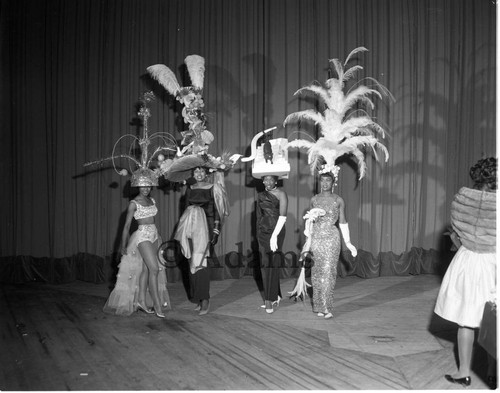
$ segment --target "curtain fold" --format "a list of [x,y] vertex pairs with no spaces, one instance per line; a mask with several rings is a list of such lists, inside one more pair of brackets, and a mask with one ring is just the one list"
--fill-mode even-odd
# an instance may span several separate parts
[[[416,248],[441,250],[453,195],[462,185],[469,185],[468,168],[483,156],[496,155],[496,75],[496,5],[486,0],[128,0],[21,0],[14,2],[0,1],[0,56],[3,124],[0,165],[7,186],[1,194],[0,256],[63,258],[80,252],[107,257],[118,250],[124,217],[133,189],[109,167],[84,169],[83,163],[111,155],[114,142],[125,133],[137,134],[135,104],[144,91],[153,89],[158,98],[151,106],[150,130],[170,132],[179,139],[183,127],[177,103],[146,76],[146,66],[159,63],[169,65],[183,85],[189,83],[182,63],[187,55],[198,54],[206,58],[204,97],[209,128],[216,136],[210,152],[217,156],[225,150],[246,155],[254,133],[276,125],[275,137],[293,137],[294,127],[282,128],[282,121],[291,112],[320,105],[312,97],[294,96],[295,91],[314,80],[324,83],[328,76],[328,59],[344,59],[352,49],[363,45],[370,50],[354,59],[365,68],[359,76],[372,76],[389,88],[396,102],[378,101],[372,115],[390,131],[385,141],[390,153],[390,162],[379,164],[369,157],[367,175],[360,183],[351,160],[343,160],[337,192],[344,198],[353,245],[377,258],[380,253],[404,254]],[[225,177],[232,211],[222,231],[218,254],[223,255],[241,249],[245,255],[255,249],[254,208],[257,182],[250,177],[249,166],[241,163]],[[293,173],[282,184],[290,199],[284,250],[299,254],[303,241],[303,217],[317,184],[310,175],[305,152],[292,151],[289,155]],[[164,183],[152,193],[158,204],[157,224],[164,239],[170,238],[180,217],[181,188]],[[305,131],[316,138],[316,129],[304,124]]]

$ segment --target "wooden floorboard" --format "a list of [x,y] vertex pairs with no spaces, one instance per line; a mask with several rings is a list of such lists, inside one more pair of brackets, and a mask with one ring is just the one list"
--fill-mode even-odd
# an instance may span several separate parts
[[[168,284],[173,306],[164,320],[142,313],[121,317],[104,314],[102,308],[108,293],[107,286],[78,282],[56,286],[37,283],[18,285],[1,285],[0,290],[0,321],[2,327],[0,337],[0,391],[97,390],[364,390],[456,389],[443,378],[444,373],[454,372],[454,326],[432,315],[432,304],[439,288],[439,279],[429,275],[382,278],[365,280],[356,278],[339,279],[336,290],[337,305],[333,319],[327,321],[314,315],[308,302],[296,303],[284,299],[275,313],[268,315],[259,307],[262,299],[252,278],[212,282],[211,312],[202,318],[193,311],[194,305],[185,299],[185,291],[180,283]],[[472,389],[486,389],[484,370],[484,351],[476,347],[476,353]],[[293,285],[293,279],[282,283],[283,288]]]

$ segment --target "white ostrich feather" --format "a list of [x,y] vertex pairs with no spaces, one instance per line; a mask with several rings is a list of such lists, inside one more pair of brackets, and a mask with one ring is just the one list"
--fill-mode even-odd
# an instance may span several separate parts
[[369,107],[373,110],[375,105],[371,97],[382,99],[384,94],[390,96],[390,92],[374,78],[363,78],[370,81],[372,86],[368,86],[355,84],[348,92],[344,93],[344,82],[350,79],[359,71],[363,69],[361,65],[356,65],[346,70],[344,68],[352,57],[357,53],[367,51],[365,47],[358,47],[351,52],[343,64],[338,58],[329,60],[338,77],[327,79],[325,86],[311,84],[297,90],[296,94],[306,91],[310,91],[323,101],[326,107],[322,112],[312,110],[304,110],[292,113],[285,118],[284,126],[298,120],[312,120],[319,130],[321,137],[315,142],[300,140],[295,140],[286,145],[289,147],[308,148],[308,162],[313,173],[323,164],[333,167],[337,158],[344,155],[352,155],[358,163],[360,180],[364,177],[366,170],[365,155],[368,147],[374,158],[378,160],[377,150],[382,151],[387,162],[389,155],[387,149],[377,138],[384,138],[385,134],[384,128],[378,124],[365,111],[354,108],[359,103]]
[[375,108],[373,101],[367,96],[371,94],[376,95],[380,99],[382,99],[382,95],[377,90],[369,88],[365,86],[359,86],[354,90],[349,93],[343,100],[343,105],[346,111],[354,106],[355,103],[359,101],[366,103],[373,109]]
[[347,64],[354,55],[360,52],[364,52],[369,50],[368,49],[364,47],[359,47],[354,49],[353,49],[347,57],[344,63],[344,66],[347,65]]
[[295,92],[294,95],[297,95],[305,91],[309,91],[314,93],[325,102],[327,102],[329,98],[328,91],[321,86],[314,84],[310,84],[312,85],[305,86]]
[[176,96],[180,88],[179,84],[174,73],[166,66],[162,64],[158,64],[147,67],[147,70],[151,76],[161,84],[171,95]]
[[292,291],[287,293],[291,299],[292,298],[303,300],[308,296],[307,292],[307,288],[311,287],[311,284],[307,283],[306,279],[305,278],[305,268],[302,268],[298,278],[294,287]]
[[204,79],[205,66],[205,62],[204,58],[198,55],[190,55],[185,58],[185,63],[193,86],[199,89],[203,89]]
[[344,71],[343,80],[344,82],[352,78],[356,73],[357,72],[363,69],[363,67],[359,65],[357,65],[350,68],[350,69],[345,72]]
[[338,77],[339,82],[343,82],[344,70],[343,64],[341,63],[339,59],[331,59],[330,61],[332,64],[333,65]]
[[285,125],[294,120],[299,120],[304,119],[311,120],[316,124],[322,123],[324,120],[323,116],[319,113],[313,110],[306,110],[297,112],[291,114],[285,119],[283,124]]
[[285,148],[303,148],[310,149],[314,144],[314,142],[312,142],[305,140],[301,139],[297,139],[289,142],[285,145]]

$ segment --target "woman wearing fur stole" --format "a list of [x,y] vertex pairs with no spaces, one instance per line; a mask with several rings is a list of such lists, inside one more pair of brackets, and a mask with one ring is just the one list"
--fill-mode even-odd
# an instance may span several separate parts
[[[480,327],[484,307],[486,302],[494,299],[496,291],[496,173],[497,159],[492,157],[480,160],[470,170],[470,175],[475,184],[473,188],[462,187],[455,196],[451,208],[451,222],[453,230],[452,239],[456,240],[459,248],[450,265],[443,279],[434,312],[443,318],[458,324],[458,331],[457,338],[458,344],[459,364],[458,371],[451,375],[444,375],[449,382],[467,386],[471,384],[471,369],[472,353],[475,334],[474,330]],[[494,378],[490,373],[489,377]]]

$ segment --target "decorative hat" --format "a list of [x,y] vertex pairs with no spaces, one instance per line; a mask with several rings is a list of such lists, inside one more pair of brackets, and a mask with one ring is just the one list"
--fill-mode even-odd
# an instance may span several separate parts
[[146,168],[140,168],[132,173],[131,180],[131,187],[150,187],[158,185],[158,178],[153,170]]
[[[165,154],[170,155],[174,155],[179,149],[173,136],[165,132],[157,132],[149,135],[148,128],[148,119],[150,116],[150,112],[147,106],[149,102],[153,100],[154,96],[152,92],[145,92],[140,102],[140,106],[138,114],[142,119],[142,129],[143,133],[141,138],[131,134],[122,135],[115,143],[111,156],[100,160],[84,163],[84,167],[98,164],[102,164],[104,161],[111,160],[115,170],[119,175],[128,176],[131,171],[131,187],[147,187],[158,186],[158,178],[166,173],[172,164],[173,160],[165,158]],[[120,143],[127,139],[132,140],[128,145],[128,152],[139,151],[141,157],[136,157],[130,154],[119,154],[117,150]],[[129,170],[125,169],[118,170],[116,161],[122,158],[129,160]]]
[[180,132],[183,138],[181,142],[182,149],[178,154],[172,165],[164,175],[169,181],[181,182],[191,177],[193,169],[197,167],[206,167],[210,172],[219,171],[226,171],[232,168],[241,155],[231,155],[226,152],[218,158],[208,153],[209,145],[214,141],[214,135],[207,128],[205,115],[203,111],[204,105],[202,94],[204,80],[205,62],[204,58],[198,55],[190,55],[185,58],[185,63],[193,86],[181,87],[178,82],[175,75],[167,66],[160,64],[149,66],[146,71],[156,80],[172,95],[183,104],[182,114],[184,121],[188,126],[188,130]]
[[371,118],[363,109],[363,115],[356,115],[356,110],[351,111],[358,102],[367,103],[373,110],[375,106],[369,95],[375,95],[381,99],[383,94],[393,98],[389,91],[375,79],[369,77],[365,78],[373,83],[378,89],[356,84],[344,94],[344,83],[355,75],[363,67],[359,65],[354,66],[345,71],[344,68],[354,54],[368,50],[363,47],[358,47],[351,52],[343,64],[337,59],[330,60],[339,78],[328,78],[324,87],[316,83],[304,87],[298,90],[294,95],[307,91],[314,93],[324,102],[326,108],[323,113],[310,109],[289,114],[284,121],[284,126],[296,120],[312,120],[317,125],[322,136],[316,141],[312,140],[297,139],[288,143],[287,148],[308,148],[308,161],[312,173],[318,172],[325,163],[330,169],[335,166],[336,159],[346,154],[353,155],[359,165],[359,180],[363,179],[366,169],[364,146],[370,146],[375,157],[378,161],[376,149],[381,150],[385,156],[385,162],[389,157],[387,148],[379,141],[378,137],[384,138],[385,134],[384,129]]
[[[272,127],[256,134],[251,142],[251,156],[242,158],[241,161],[244,162],[253,161],[252,166],[252,176],[255,178],[261,178],[270,175],[285,179],[289,177],[290,167],[288,160],[288,153],[287,146],[288,140],[285,138],[272,138],[272,131],[278,127]],[[264,137],[264,142],[257,146],[258,140]]]

